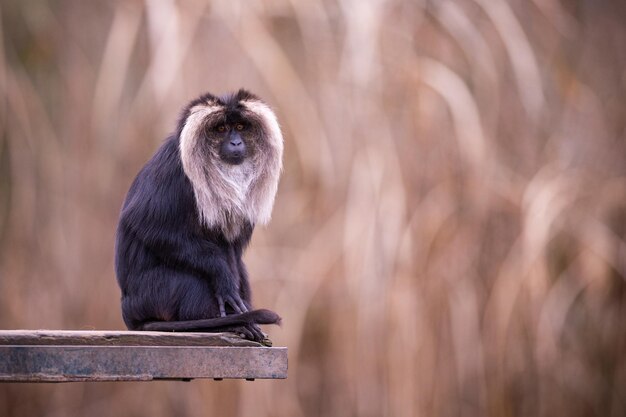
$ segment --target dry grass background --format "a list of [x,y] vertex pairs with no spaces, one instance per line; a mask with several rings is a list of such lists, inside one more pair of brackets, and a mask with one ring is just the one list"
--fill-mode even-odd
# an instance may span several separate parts
[[247,256],[257,305],[275,309],[285,318],[283,328],[268,329],[276,344],[290,347],[290,377],[284,381],[222,381],[26,385],[0,384],[0,416],[453,416],[624,416],[626,410],[626,4],[621,1],[562,0],[364,1],[173,1],[1,0],[0,13],[0,328],[123,329],[113,267],[113,242],[118,211],[131,179],[173,127],[182,104],[204,91],[223,93],[244,86],[265,98],[278,112],[286,138],[285,170],[270,227],[257,229]]

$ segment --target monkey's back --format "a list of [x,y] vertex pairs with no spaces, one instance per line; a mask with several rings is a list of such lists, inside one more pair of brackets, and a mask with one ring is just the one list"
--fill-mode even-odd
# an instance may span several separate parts
[[[174,263],[162,255],[167,252],[167,246],[175,244],[193,228],[198,226],[192,187],[182,169],[177,140],[171,136],[164,143],[140,171],[130,187],[122,208],[116,237],[115,264],[117,279],[122,292],[122,310],[125,323],[132,329],[136,328],[143,322],[151,320],[175,320],[180,307],[176,298],[176,288],[168,288],[173,280],[172,274],[184,272],[186,266]],[[200,282],[194,290],[202,294],[211,290]]]

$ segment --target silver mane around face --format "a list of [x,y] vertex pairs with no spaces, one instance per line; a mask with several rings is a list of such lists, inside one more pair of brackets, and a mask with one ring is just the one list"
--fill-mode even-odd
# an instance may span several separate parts
[[[270,219],[282,167],[283,137],[274,112],[262,100],[240,89],[238,93],[220,98],[210,96],[196,100],[186,111],[179,130],[179,144],[183,169],[192,184],[200,223],[211,229],[220,229],[228,240],[235,239],[246,224],[266,224]],[[246,150],[245,155],[241,162],[234,164],[224,159],[219,150],[231,129],[236,132]]]

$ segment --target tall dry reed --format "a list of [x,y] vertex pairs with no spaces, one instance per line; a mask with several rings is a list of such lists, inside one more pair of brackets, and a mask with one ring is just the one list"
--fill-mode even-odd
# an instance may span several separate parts
[[269,329],[276,344],[290,347],[289,379],[282,381],[214,381],[46,385],[0,384],[0,416],[189,416],[212,415],[271,416],[626,416],[626,48],[626,8],[621,1],[581,2],[552,0],[376,1],[341,0],[313,1],[36,1],[2,0],[0,10],[0,327],[10,328],[122,329],[113,265],[113,241],[119,207],[134,175],[173,127],[182,104],[204,91],[222,93],[245,86],[266,99],[278,112],[286,137],[285,169],[271,225],[256,232],[246,258],[252,276],[256,305],[275,309],[285,318],[282,329]]

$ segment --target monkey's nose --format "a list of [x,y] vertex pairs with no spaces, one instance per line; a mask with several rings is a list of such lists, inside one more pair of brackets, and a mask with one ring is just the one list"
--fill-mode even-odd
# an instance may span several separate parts
[[220,155],[222,159],[231,164],[237,164],[242,163],[246,156],[246,145],[242,138],[234,135],[234,136],[227,139],[222,145],[220,151]]

